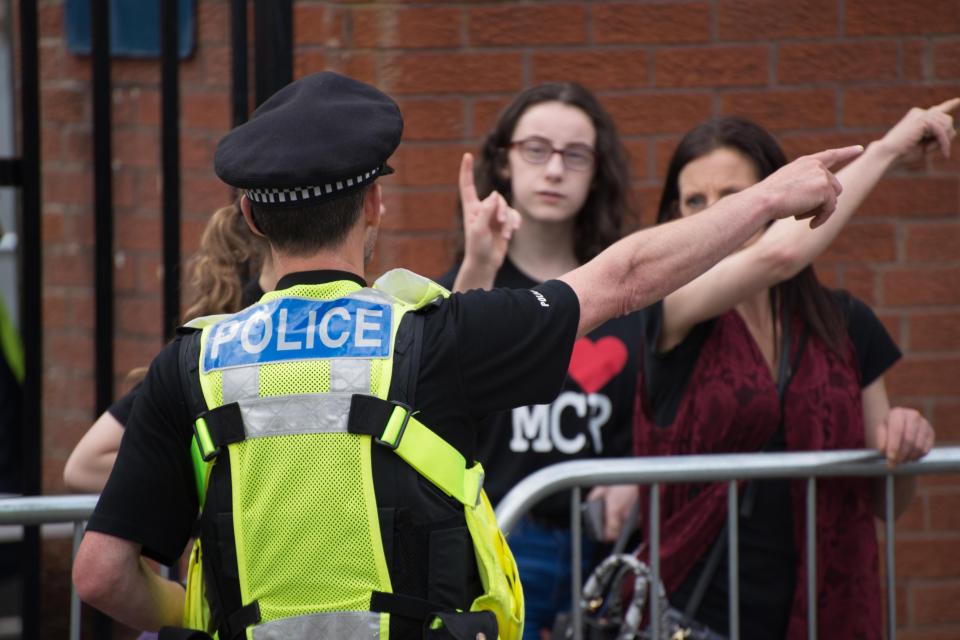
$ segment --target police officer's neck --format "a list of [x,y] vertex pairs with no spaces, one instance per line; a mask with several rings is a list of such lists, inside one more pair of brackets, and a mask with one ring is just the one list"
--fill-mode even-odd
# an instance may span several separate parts
[[273,266],[277,280],[291,273],[320,270],[335,270],[353,273],[363,278],[365,274],[362,246],[358,251],[348,251],[342,246],[334,249],[324,250],[308,255],[297,255],[285,254],[272,249]]

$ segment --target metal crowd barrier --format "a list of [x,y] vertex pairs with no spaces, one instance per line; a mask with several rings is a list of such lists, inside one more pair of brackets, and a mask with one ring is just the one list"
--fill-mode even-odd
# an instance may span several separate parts
[[[807,478],[806,513],[807,575],[808,602],[816,602],[815,527],[816,477],[886,477],[886,577],[888,638],[894,639],[896,628],[893,499],[893,481],[896,476],[960,472],[960,447],[939,447],[922,460],[889,469],[879,454],[863,450],[820,452],[738,454],[604,459],[602,464],[588,460],[557,464],[534,473],[514,487],[497,506],[496,513],[501,526],[507,534],[523,515],[540,500],[561,490],[572,489],[573,603],[579,602],[582,582],[581,568],[580,521],[581,487],[614,484],[649,485],[651,501],[648,522],[652,580],[659,582],[659,490],[662,483],[728,481],[728,514],[731,525],[728,540],[730,600],[730,639],[739,638],[738,553],[737,511],[738,507],[737,481],[742,479]],[[93,512],[97,499],[96,495],[72,495],[68,496],[40,496],[0,499],[0,525],[37,525],[57,523],[74,523],[73,550],[75,554],[83,534],[84,524]],[[80,604],[75,591],[71,586],[70,640],[78,640],[80,636]],[[654,597],[651,601],[652,638],[659,638],[659,603]],[[808,607],[808,637],[816,638],[816,607]],[[582,622],[578,607],[573,607],[575,638],[580,639]]]
[[[764,453],[621,458],[560,463],[540,470],[517,484],[496,507],[497,520],[507,534],[523,515],[540,500],[561,490],[572,489],[571,527],[572,537],[572,616],[575,640],[582,639],[582,614],[579,607],[583,577],[581,573],[581,487],[618,484],[649,485],[650,507],[647,521],[652,583],[658,585],[660,576],[659,543],[660,514],[659,501],[660,485],[664,483],[726,481],[728,485],[728,561],[730,640],[739,640],[738,525],[738,479],[807,478],[806,515],[807,602],[816,604],[816,531],[815,527],[816,479],[822,477],[885,477],[886,615],[889,640],[896,638],[894,526],[894,478],[898,476],[960,472],[960,447],[939,447],[919,461],[888,468],[883,458],[874,451],[854,450],[793,453]],[[659,600],[653,596],[650,600],[650,638],[660,638]],[[808,638],[817,639],[817,607],[808,605]]]
[[[70,522],[74,524],[73,543],[73,556],[75,556],[83,534],[84,524],[94,510],[98,496],[94,495],[70,495],[68,496],[37,496],[0,499],[0,525],[37,525]],[[71,580],[70,640],[80,640],[80,602]]]

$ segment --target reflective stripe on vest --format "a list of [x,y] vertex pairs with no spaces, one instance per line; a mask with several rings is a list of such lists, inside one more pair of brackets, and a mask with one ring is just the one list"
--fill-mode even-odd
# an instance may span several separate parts
[[373,612],[347,611],[311,614],[279,619],[252,627],[252,636],[254,640],[280,640],[316,638],[334,638],[338,640],[376,640],[380,638],[380,614]]

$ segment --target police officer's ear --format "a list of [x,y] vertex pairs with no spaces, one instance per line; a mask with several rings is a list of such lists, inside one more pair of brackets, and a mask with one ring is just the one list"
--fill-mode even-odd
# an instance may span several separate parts
[[250,202],[246,194],[243,194],[240,199],[240,208],[245,221],[252,233],[257,236],[262,237],[266,237],[257,227],[252,215]]
[[369,226],[379,227],[382,215],[386,212],[383,205],[382,192],[380,184],[375,182],[366,191],[363,202],[363,213],[365,226]]

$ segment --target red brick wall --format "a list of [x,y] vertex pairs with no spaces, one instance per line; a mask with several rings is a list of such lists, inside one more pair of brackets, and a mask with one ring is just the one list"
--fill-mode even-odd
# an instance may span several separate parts
[[[514,92],[541,81],[573,79],[596,91],[615,118],[631,154],[639,221],[649,223],[670,151],[684,131],[709,115],[738,112],[774,130],[791,156],[833,145],[870,141],[914,104],[928,105],[960,93],[960,4],[954,0],[676,0],[629,2],[326,2],[299,0],[295,3],[296,75],[330,67],[376,84],[397,98],[407,120],[404,141],[394,161],[398,174],[386,179],[389,209],[375,270],[399,264],[434,276],[449,266],[455,242],[455,184],[460,153],[472,150]],[[884,180],[818,267],[825,282],[850,289],[874,306],[907,355],[887,379],[894,401],[920,408],[934,423],[941,443],[960,443],[960,152],[950,161],[935,159],[900,169]],[[62,0],[41,0],[45,361],[45,490],[60,493],[62,463],[93,414],[91,146],[90,63],[64,49]],[[117,60],[114,65],[117,330],[117,388],[121,390],[123,372],[147,362],[160,346],[159,66],[156,61]],[[930,640],[960,637],[960,478],[924,478],[917,501],[898,525],[897,564],[900,637]],[[197,51],[182,67],[183,251],[189,254],[208,213],[226,202],[230,192],[211,174],[212,150],[229,123],[229,20],[226,0],[198,0]]]

